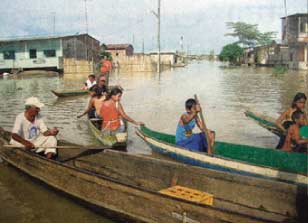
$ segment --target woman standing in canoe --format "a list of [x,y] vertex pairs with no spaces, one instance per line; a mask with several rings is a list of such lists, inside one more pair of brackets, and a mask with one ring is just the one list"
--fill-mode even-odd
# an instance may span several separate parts
[[122,121],[121,122],[121,118],[136,125],[143,125],[143,123],[142,122],[138,122],[128,116],[125,112],[120,102],[123,93],[121,89],[117,87],[114,87],[110,92],[105,100],[102,104],[100,112],[100,115],[102,119],[102,127],[101,129],[103,132],[106,131],[125,132],[125,127]]
[[[279,129],[280,129],[285,133],[286,133],[289,127],[294,123],[292,119],[292,116],[295,111],[302,111],[304,114],[305,119],[304,122],[305,125],[308,125],[307,114],[306,116],[305,110],[305,106],[307,99],[306,95],[303,93],[297,93],[294,98],[290,108],[286,111],[281,114],[280,117],[276,120],[276,124]],[[276,148],[279,149],[281,149],[283,145],[285,140],[285,136],[282,136],[280,139],[279,143]]]

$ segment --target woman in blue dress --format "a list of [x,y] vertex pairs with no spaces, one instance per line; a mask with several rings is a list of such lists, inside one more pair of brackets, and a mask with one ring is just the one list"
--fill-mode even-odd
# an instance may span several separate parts
[[[188,99],[185,103],[186,112],[181,117],[177,126],[176,133],[176,145],[186,148],[193,151],[202,152],[209,152],[210,155],[212,151],[207,151],[208,143],[204,133],[202,124],[198,116],[199,111],[200,113],[200,107],[197,103],[195,99]],[[213,145],[215,136],[214,132],[209,131],[209,140],[211,145]],[[200,133],[193,133],[193,128],[197,125],[202,132]]]

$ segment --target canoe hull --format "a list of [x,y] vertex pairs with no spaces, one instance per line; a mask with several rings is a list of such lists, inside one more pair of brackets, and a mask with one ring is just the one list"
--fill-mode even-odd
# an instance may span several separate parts
[[51,91],[55,96],[60,97],[68,97],[75,96],[84,95],[88,94],[88,90],[79,90],[63,91],[55,91],[53,90]]
[[258,112],[250,111],[252,110],[247,110],[246,112],[245,110],[245,115],[249,118],[256,122],[257,124],[271,132],[276,135],[280,137],[284,135],[284,133],[277,127],[275,123],[275,119],[266,115],[262,114]]
[[[211,157],[204,153],[199,153],[188,150],[163,141],[155,138],[155,134],[161,134],[161,137],[169,137],[168,135],[153,131],[145,127],[141,127],[142,129],[137,131],[138,135],[150,146],[152,150],[167,156],[184,163],[205,168],[208,168],[220,171],[229,172],[237,174],[256,177],[298,184],[308,185],[308,177],[301,174],[287,172],[276,169],[269,167],[256,165],[245,162],[234,160],[219,156]],[[304,156],[299,158],[305,158]],[[147,135],[152,134],[154,135]]]
[[[105,176],[71,165],[65,164],[47,159],[26,151],[16,148],[6,148],[2,147],[0,151],[0,155],[4,160],[25,173],[45,183],[54,188],[93,205],[100,207],[104,210],[108,210],[113,213],[118,213],[121,217],[126,219],[130,222],[162,222],[175,223],[182,222],[181,218],[187,218],[186,222],[203,223],[230,222],[237,222],[244,223],[249,222],[253,223],[262,222],[280,222],[288,218],[279,214],[260,210],[252,210],[251,213],[259,213],[260,217],[255,217],[237,213],[223,209],[174,198],[164,195],[154,191],[143,189],[135,185],[124,183],[119,180]],[[264,211],[263,217],[261,215]]]
[[[105,146],[109,146],[113,148],[124,149],[126,148],[127,144],[127,136],[125,140],[121,141],[122,142],[117,141],[116,137],[104,137],[101,133],[101,132],[96,126],[94,122],[96,122],[88,119],[88,122],[90,130],[93,135],[97,141],[101,144]],[[126,131],[123,133],[127,135],[127,127],[127,123],[125,123],[125,129]]]

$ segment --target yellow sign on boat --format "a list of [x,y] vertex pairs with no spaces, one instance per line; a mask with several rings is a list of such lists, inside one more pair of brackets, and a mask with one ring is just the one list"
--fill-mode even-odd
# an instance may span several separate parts
[[178,186],[175,186],[165,189],[158,191],[161,193],[169,196],[178,198],[190,201],[197,202],[203,204],[209,205],[213,205],[214,196],[211,194],[201,191],[185,187],[177,185]]

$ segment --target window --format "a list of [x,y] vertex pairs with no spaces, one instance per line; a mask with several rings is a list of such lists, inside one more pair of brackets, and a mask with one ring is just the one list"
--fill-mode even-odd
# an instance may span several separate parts
[[30,49],[29,51],[30,59],[34,59],[37,58],[37,50],[35,49]]
[[293,53],[290,53],[290,61],[293,61]]
[[15,60],[15,51],[5,51],[3,52],[4,56],[4,59],[7,60]]
[[44,50],[44,53],[45,57],[55,57],[56,55],[56,51],[54,50]]

